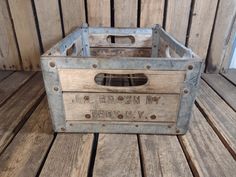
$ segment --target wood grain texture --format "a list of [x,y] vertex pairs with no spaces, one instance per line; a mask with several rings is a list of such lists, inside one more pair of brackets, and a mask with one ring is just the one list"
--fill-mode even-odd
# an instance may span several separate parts
[[111,26],[111,22],[110,5],[110,0],[87,0],[88,16],[88,22],[89,26],[96,26],[109,27]]
[[192,176],[192,174],[190,168],[183,152],[176,136],[168,136],[148,135],[139,135],[140,137],[140,145],[142,157],[143,161],[142,161],[144,169],[143,168],[145,176],[149,177],[164,176],[175,176],[188,177]]
[[[127,94],[123,93],[118,94],[112,93],[83,93],[67,92],[63,94],[64,109],[66,120],[79,121],[89,121],[93,122],[95,121],[118,122],[143,122],[147,123],[156,122],[176,122],[179,108],[179,102],[180,98],[179,94],[133,94],[135,93]],[[86,97],[89,100],[85,100]],[[89,117],[86,116],[89,115]]]
[[130,1],[125,0],[121,0],[117,1],[118,0],[114,1],[114,13],[115,27],[137,27],[137,11],[138,1],[136,0],[128,0]]
[[211,125],[219,136],[231,153],[236,160],[236,112],[229,107],[206,83],[202,80],[201,80],[200,84],[200,88],[198,93],[197,102],[201,108],[205,113],[207,116],[207,118]]
[[140,26],[143,27],[152,27],[156,24],[160,24],[162,26],[163,21],[164,9],[165,0],[142,0],[141,3],[141,7],[140,22]]
[[92,57],[113,57],[119,55],[121,57],[151,57],[151,49],[143,49],[135,48],[131,49],[125,48],[90,48],[90,53]]
[[183,44],[185,45],[188,25],[191,1],[192,0],[177,0],[179,1],[173,0],[168,0],[167,8],[166,25],[166,31],[168,32],[172,35],[179,41]]
[[93,176],[96,177],[115,177],[119,176],[126,177],[136,177],[140,176],[141,177],[141,171],[139,153],[138,148],[137,135],[117,134],[100,134],[99,137],[96,157],[94,167]]
[[[62,91],[79,91],[102,92],[118,92],[141,93],[180,93],[182,85],[184,81],[185,71],[168,71],[134,70],[96,70],[82,69],[78,70],[72,69],[60,69],[58,70]],[[147,76],[148,80],[147,84],[139,86],[127,87],[121,87],[103,86],[99,85],[94,82],[95,77],[100,73],[111,74],[132,74],[143,73]]]
[[15,70],[20,70],[21,68],[20,60],[21,60],[18,52],[16,40],[14,35],[14,31],[7,5],[7,0],[1,0],[0,3],[0,25],[1,23],[0,32],[1,39],[0,42],[0,69]]
[[14,73],[0,83],[0,106],[3,105],[6,100],[10,97],[23,85],[36,73],[33,72],[16,72]]
[[9,5],[14,25],[15,29],[15,31],[18,43],[21,57],[24,70],[39,70],[40,68],[40,49],[38,36],[35,22],[35,18],[33,12],[32,5],[32,1],[28,0],[9,0]]
[[205,81],[223,98],[236,112],[236,87],[226,79],[222,76],[218,74],[203,74],[202,76]]
[[26,120],[27,116],[32,109],[32,108],[40,99],[40,98],[44,92],[44,88],[41,74],[39,73],[38,73],[31,79],[24,85],[22,87],[19,91],[17,91],[15,95],[8,99],[7,103],[0,107],[0,152],[2,151],[11,140],[17,132],[22,125],[22,123]]
[[216,17],[215,23],[215,27],[213,32],[211,45],[209,51],[208,63],[207,68],[207,72],[212,73],[218,73],[220,69],[222,61],[224,57],[230,37],[229,37],[232,30],[236,15],[236,1],[234,0],[223,0],[219,1],[219,5]]
[[62,38],[62,34],[61,23],[59,7],[58,0],[49,0],[51,1],[45,0],[34,0],[38,19],[39,27],[43,45],[44,51],[46,51],[52,47],[54,45]]
[[191,27],[189,35],[188,46],[189,47],[198,55],[205,60],[207,53],[209,45],[211,34],[213,27],[215,16],[217,5],[218,0],[196,0],[194,6],[192,20]]
[[53,139],[53,134],[51,122],[46,98],[43,99],[43,100],[29,119],[18,133],[10,144],[4,152],[0,157],[0,177],[27,176],[36,176],[38,171],[50,145]]
[[224,146],[218,137],[198,109],[195,107],[193,108],[192,119],[189,131],[184,136],[180,136],[180,141],[190,163],[192,170],[196,176],[212,177],[213,176],[233,176],[236,172],[236,162],[228,151]]
[[0,82],[5,79],[13,73],[13,71],[0,71]]
[[61,4],[63,17],[63,21],[64,27],[65,35],[67,35],[72,32],[75,28],[82,25],[82,24],[86,22],[85,17],[85,11],[84,0],[61,0]]
[[53,144],[49,154],[42,170],[40,174],[40,177],[56,176],[57,177],[73,177],[78,176],[80,177],[87,176],[92,146],[93,138],[93,134],[72,134],[66,133],[68,134],[58,134]]
[[236,69],[229,69],[226,73],[222,73],[226,78],[236,85]]

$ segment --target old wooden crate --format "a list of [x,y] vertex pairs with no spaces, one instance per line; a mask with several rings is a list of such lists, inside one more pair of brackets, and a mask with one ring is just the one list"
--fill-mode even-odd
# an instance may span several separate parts
[[195,98],[202,65],[202,60],[198,57],[189,49],[178,42],[168,34],[160,27],[157,25],[153,28],[93,28],[85,26],[77,29],[47,52],[41,58],[41,65],[53,124],[55,132],[89,132],[126,133],[169,134],[183,134],[187,131],[193,105]]

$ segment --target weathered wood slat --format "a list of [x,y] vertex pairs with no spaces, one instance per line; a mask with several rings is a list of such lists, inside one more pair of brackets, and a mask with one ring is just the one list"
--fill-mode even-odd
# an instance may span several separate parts
[[207,116],[207,118],[211,125],[229,150],[236,160],[236,112],[231,109],[210,87],[202,80],[201,79],[201,83],[200,88],[198,93],[197,102],[201,108],[205,113]]
[[143,163],[144,171],[145,176],[149,177],[154,176],[152,177],[159,176],[179,176],[183,177],[184,176],[188,177],[192,176],[192,174],[190,168],[183,152],[176,136],[168,136],[148,135],[139,135],[140,137],[140,145]]
[[22,123],[26,120],[29,113],[34,109],[34,105],[36,105],[39,101],[44,92],[44,88],[41,74],[39,73],[38,73],[24,85],[22,87],[19,91],[17,91],[15,95],[9,99],[8,98],[7,104],[4,104],[0,109],[0,154],[3,149],[4,149],[14,136],[22,125]]
[[18,43],[22,61],[23,66],[24,70],[39,70],[40,68],[40,49],[38,36],[36,27],[35,23],[35,19],[32,7],[32,1],[26,0],[9,0],[9,5],[11,13],[13,20],[15,31]]
[[163,22],[164,8],[165,1],[163,0],[142,0],[141,3],[141,7],[140,22],[140,26],[143,27],[152,27],[156,24],[158,24],[162,25]]
[[57,43],[62,37],[62,32],[60,14],[58,0],[49,0],[51,1],[45,0],[34,0],[37,14],[40,32],[42,40],[42,42],[44,50],[45,51],[47,50]]
[[172,35],[183,44],[185,44],[187,31],[189,18],[190,8],[191,0],[177,0],[179,1],[173,0],[168,0],[167,8],[166,25],[166,31],[170,33]]
[[1,0],[0,3],[0,25],[1,23],[0,32],[1,36],[0,45],[0,69],[5,69],[10,70],[8,69],[14,70],[18,69],[17,70],[21,69],[19,53],[18,52],[16,41],[14,34],[14,30],[12,24],[10,15],[8,9],[7,0]]
[[38,171],[50,145],[53,139],[53,134],[52,127],[47,104],[46,98],[45,97],[32,115],[7,148],[0,157],[0,177],[19,176],[36,176]]
[[13,72],[14,71],[0,71],[0,82],[10,76]]
[[[206,57],[209,45],[211,34],[213,27],[215,16],[217,5],[218,0],[196,0],[194,6],[192,20],[190,32],[189,36],[188,45],[194,52],[202,58],[205,59]],[[217,43],[219,42],[218,40]]]
[[77,27],[82,25],[86,21],[85,18],[85,11],[84,0],[61,0],[61,5],[62,9],[63,19],[65,35],[67,35],[71,32]]
[[217,74],[203,74],[202,76],[205,81],[223,98],[236,112],[236,87],[231,83],[223,77],[221,75]]
[[223,58],[224,58],[227,47],[226,47],[228,44],[230,40],[230,33],[232,32],[233,24],[235,20],[236,8],[236,1],[234,0],[219,0],[218,10],[217,11],[215,23],[215,27],[213,32],[211,44],[209,51],[207,70],[210,73],[219,73],[221,66]]
[[130,0],[128,1],[124,0],[120,0],[118,1],[114,1],[114,13],[115,27],[137,27],[137,11],[138,1],[136,0]]
[[6,100],[11,96],[23,85],[36,73],[33,72],[16,72],[14,73],[0,83],[0,106],[3,105]]
[[180,141],[185,152],[187,156],[188,160],[195,175],[196,176],[212,177],[213,176],[234,176],[236,172],[236,162],[215,133],[206,120],[200,112],[195,106],[193,109],[192,120],[189,131],[184,136],[180,136]]
[[44,177],[53,176],[62,177],[87,176],[88,172],[89,164],[90,160],[90,156],[92,148],[93,138],[93,134],[58,134],[53,144],[49,154],[46,161],[40,174],[40,177]]
[[138,146],[137,135],[116,134],[100,134],[99,137],[96,157],[94,167],[93,176],[96,177],[117,177],[115,176],[131,177],[135,176],[136,177],[140,176],[141,177],[141,170],[139,154]]
[[225,77],[236,85],[236,69],[229,69],[226,73],[222,73]]
[[110,10],[110,0],[87,0],[88,14],[88,24],[91,26],[97,26],[110,27],[111,23],[110,21],[111,17]]

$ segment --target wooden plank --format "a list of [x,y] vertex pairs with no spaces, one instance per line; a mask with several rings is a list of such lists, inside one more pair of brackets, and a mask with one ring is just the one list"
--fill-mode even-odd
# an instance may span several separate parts
[[49,0],[51,1],[45,0],[34,0],[37,14],[40,32],[42,40],[42,42],[44,50],[45,51],[49,49],[54,45],[62,38],[62,34],[61,23],[59,7],[58,0]]
[[113,57],[119,55],[121,57],[151,57],[151,49],[133,48],[134,49],[128,48],[90,48],[90,53],[92,57]]
[[229,69],[226,73],[222,73],[226,78],[236,85],[236,69]]
[[70,134],[66,133],[68,134],[58,134],[53,144],[49,154],[46,161],[40,174],[40,177],[45,177],[52,176],[63,177],[86,176],[87,177],[90,160],[90,156],[92,148],[93,138],[93,134]]
[[84,23],[86,22],[85,17],[85,11],[84,0],[69,0],[71,1],[65,0],[61,0],[61,4],[62,10],[64,27],[65,35],[67,35],[73,31],[76,27],[80,26]]
[[236,109],[236,87],[231,83],[223,77],[221,75],[217,74],[203,74],[202,76],[205,81],[223,98],[235,111]]
[[[142,92],[149,93],[180,93],[182,85],[184,81],[185,71],[165,71],[131,70],[91,70],[83,69],[79,70],[71,69],[59,69],[59,74],[61,86],[63,91],[79,91],[102,92],[115,92],[144,93]],[[126,75],[131,74],[144,73],[147,77],[149,81],[145,84],[140,86],[128,87],[122,87],[102,86],[95,83],[94,80],[97,75],[103,73],[107,74]]]
[[164,9],[165,0],[142,0],[141,3],[140,26],[143,27],[152,27],[156,24],[160,24],[162,26],[163,21]]
[[0,69],[14,70],[18,69],[17,70],[21,69],[20,59],[18,51],[17,46],[16,40],[14,34],[14,30],[12,24],[10,15],[8,9],[7,0],[1,0],[0,3],[0,24],[4,24],[5,25],[1,25],[0,32],[1,39],[0,42]]
[[144,176],[175,176],[188,177],[192,176],[192,174],[190,168],[183,152],[176,136],[169,136],[147,135],[139,135],[140,137],[140,146],[142,157],[142,161],[144,169]]
[[[188,46],[189,47],[198,55],[202,58],[204,59],[206,58],[212,31],[214,22],[217,5],[218,0],[196,0],[194,6],[191,27],[189,35]],[[217,43],[219,42],[218,40]]]
[[32,7],[32,1],[26,0],[9,0],[9,5],[14,25],[15,29],[15,31],[18,43],[21,57],[24,70],[39,70],[40,68],[40,49],[38,36],[36,27],[35,23],[35,19]]
[[27,118],[28,114],[32,111],[33,107],[37,104],[40,99],[40,98],[44,92],[44,89],[42,77],[40,73],[38,73],[31,79],[24,85],[22,87],[14,96],[9,99],[8,99],[7,103],[0,107],[0,116],[1,114],[0,121],[0,154],[3,149],[4,149],[14,136],[22,125],[22,124]]
[[222,143],[218,137],[198,109],[195,106],[193,109],[192,120],[189,131],[184,136],[180,136],[180,141],[190,164],[193,172],[195,176],[202,176],[206,177],[219,176],[234,176],[236,172],[236,162]]
[[10,97],[23,85],[36,73],[33,72],[15,72],[6,79],[1,82],[0,85],[0,106],[2,106],[6,100]]
[[156,122],[176,122],[178,111],[180,98],[179,94],[132,94],[100,93],[83,93],[67,92],[63,94],[64,107],[66,118],[66,120],[89,121],[93,122],[95,121],[118,122],[143,122],[147,123]]
[[32,115],[7,148],[0,157],[0,177],[15,176],[36,176],[39,169],[43,161],[49,147],[53,139],[53,134],[51,122],[46,98],[45,97]]
[[212,73],[219,73],[223,58],[224,58],[226,49],[228,44],[230,40],[230,33],[232,32],[233,24],[235,20],[236,10],[236,1],[234,0],[226,0],[222,1],[219,1],[219,5],[218,8],[215,22],[215,26],[212,37],[211,45],[209,51],[209,55],[207,68],[207,72]]
[[13,73],[13,71],[0,71],[0,82],[5,79]]
[[88,22],[89,26],[98,26],[109,27],[111,26],[111,22],[110,5],[110,0],[87,0],[87,4],[88,12],[87,11],[88,18]]
[[224,143],[225,145],[229,150],[236,160],[236,112],[229,107],[203,80],[201,80],[199,92],[198,93],[197,102],[201,108],[205,113],[207,115],[207,119],[218,135]]
[[173,0],[168,0],[167,7],[166,26],[166,31],[170,33],[172,35],[179,41],[183,44],[185,45],[188,25],[191,1],[192,0],[177,0],[179,1]]
[[137,13],[138,1],[136,0],[130,0],[128,1],[124,0],[120,0],[118,1],[114,1],[114,12],[115,18],[114,16],[115,23],[115,27],[137,27]]
[[139,176],[141,177],[141,171],[139,153],[138,146],[137,135],[117,134],[100,134],[99,137],[96,157],[94,167],[93,176],[96,177],[106,177],[104,176],[114,177],[118,176],[131,177],[135,176],[135,177]]

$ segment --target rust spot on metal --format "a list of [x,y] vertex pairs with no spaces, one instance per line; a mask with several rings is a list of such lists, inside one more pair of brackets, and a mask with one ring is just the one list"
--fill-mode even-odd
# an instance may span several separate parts
[[89,100],[89,96],[84,96],[84,100]]
[[123,119],[123,115],[121,114],[119,114],[118,117],[119,119]]
[[85,118],[90,119],[91,117],[91,115],[89,114],[85,114]]
[[97,65],[95,64],[92,65],[93,68],[97,68]]
[[151,115],[150,118],[152,119],[156,119],[156,115]]
[[121,96],[118,96],[118,100],[122,101],[123,100],[125,99]]

